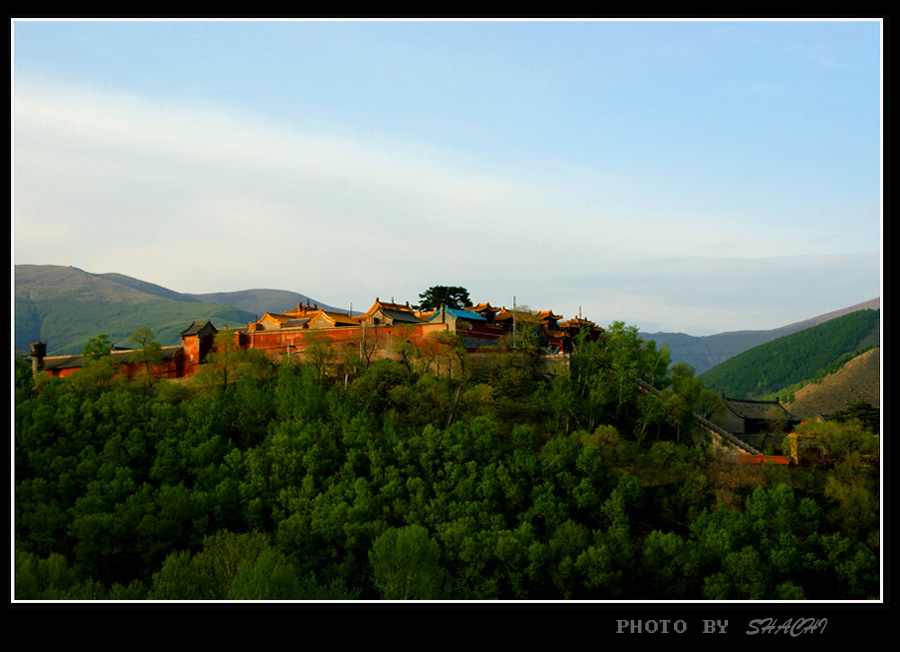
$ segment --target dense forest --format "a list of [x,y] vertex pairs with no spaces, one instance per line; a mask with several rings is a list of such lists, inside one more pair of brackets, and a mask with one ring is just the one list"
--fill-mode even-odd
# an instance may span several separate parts
[[[743,465],[717,456],[691,434],[693,413],[709,415],[719,402],[686,365],[670,365],[667,351],[639,338],[636,329],[616,322],[603,342],[580,341],[566,363],[552,364],[528,347],[468,356],[451,337],[424,351],[398,339],[394,359],[355,359],[322,345],[309,352],[308,361],[274,364],[253,352],[222,349],[187,383],[121,378],[102,354],[67,380],[34,377],[24,362],[15,368],[15,597],[19,600],[634,600],[874,599],[880,596],[878,439],[862,420],[804,424],[805,432],[827,443],[829,460],[816,466]],[[661,393],[637,392],[638,378]]]

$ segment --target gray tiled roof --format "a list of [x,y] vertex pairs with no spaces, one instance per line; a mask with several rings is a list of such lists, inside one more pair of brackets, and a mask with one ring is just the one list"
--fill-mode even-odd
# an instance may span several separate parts
[[209,320],[203,320],[201,321],[194,321],[190,327],[181,333],[181,337],[196,335],[200,333],[208,327],[214,334],[218,330],[213,326]]
[[760,401],[724,398],[726,405],[729,409],[740,417],[752,419],[766,419],[768,411],[772,408],[779,410],[788,420],[795,420],[795,417],[788,412],[778,401]]
[[415,323],[420,323],[421,321],[412,313],[405,311],[388,309],[384,309],[383,312],[384,316],[396,322]]
[[[61,355],[59,356],[48,356],[43,359],[43,368],[49,371],[76,368],[82,367],[87,359],[84,355]],[[111,357],[116,364],[123,364],[128,362],[133,349],[121,349],[111,352]],[[182,348],[180,345],[169,346],[161,347],[162,357],[163,361],[174,359],[181,352]]]

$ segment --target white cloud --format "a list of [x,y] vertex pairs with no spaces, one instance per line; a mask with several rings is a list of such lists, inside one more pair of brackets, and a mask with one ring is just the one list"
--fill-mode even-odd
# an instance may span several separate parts
[[[515,264],[550,220],[547,210],[531,200],[527,189],[510,180],[476,177],[423,157],[420,151],[270,129],[230,115],[161,107],[73,91],[19,94],[16,104],[16,260],[80,265],[87,269],[129,262],[123,272],[190,291],[222,289],[222,284],[316,283],[319,287],[360,285],[360,270],[377,269],[385,277],[379,280],[367,274],[362,286],[391,284],[404,275],[421,279],[423,268],[447,277],[463,262]],[[210,273],[227,265],[234,271]],[[204,287],[183,287],[187,280]]]
[[[198,292],[274,287],[306,293],[329,304],[366,306],[377,296],[413,301],[430,284],[466,285],[475,299],[509,304],[514,293],[521,302],[573,315],[582,305],[587,316],[602,323],[620,319],[659,321],[669,330],[701,327],[732,329],[745,320],[771,318],[777,301],[789,306],[808,306],[807,297],[827,286],[839,302],[856,277],[850,274],[835,278],[834,265],[791,258],[761,262],[789,230],[767,231],[735,215],[698,211],[654,193],[649,180],[621,178],[615,171],[550,169],[542,177],[540,160],[529,180],[479,173],[420,144],[372,142],[259,124],[247,115],[159,104],[50,86],[19,91],[15,99],[15,262],[73,265],[89,271],[123,273],[181,291]],[[866,283],[871,269],[852,259],[846,265]],[[761,291],[773,290],[760,304]],[[821,312],[844,306],[827,304]]]

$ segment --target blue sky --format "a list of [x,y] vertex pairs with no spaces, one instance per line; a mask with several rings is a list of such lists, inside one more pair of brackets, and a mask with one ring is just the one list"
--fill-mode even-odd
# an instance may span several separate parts
[[550,309],[569,317],[581,313],[604,326],[617,319],[651,332],[662,330],[695,334],[773,328],[881,296],[881,22],[871,21],[132,21],[14,21],[14,197],[14,263],[72,265],[90,272],[118,272],[188,293],[273,288],[302,292],[328,304],[365,309],[377,297],[414,301],[430,285],[463,285],[476,301]]

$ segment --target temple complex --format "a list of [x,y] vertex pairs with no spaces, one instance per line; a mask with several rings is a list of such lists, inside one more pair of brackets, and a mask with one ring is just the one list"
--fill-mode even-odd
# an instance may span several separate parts
[[[324,310],[307,303],[281,313],[269,312],[245,327],[233,329],[235,346],[240,349],[259,349],[273,359],[280,360],[301,354],[310,342],[324,339],[337,348],[352,347],[362,358],[393,356],[392,342],[399,338],[417,348],[430,348],[443,332],[455,335],[463,348],[470,352],[505,346],[516,347],[516,334],[527,334],[531,342],[538,342],[543,353],[554,355],[569,353],[578,337],[599,338],[605,330],[593,322],[579,317],[560,322],[563,317],[550,310],[536,312],[494,307],[488,302],[460,309],[442,307],[436,310],[418,311],[407,303],[401,304],[377,299],[365,313],[358,315]],[[181,345],[162,347],[163,358],[152,366],[151,375],[161,378],[180,378],[193,375],[215,349],[215,340],[218,330],[208,319],[193,323],[181,333]],[[34,370],[46,372],[55,377],[64,377],[78,371],[86,361],[83,356],[45,356],[46,344],[37,342],[32,344],[31,357]],[[144,365],[129,362],[130,350],[112,350],[112,356],[122,372],[130,376],[146,371]]]

